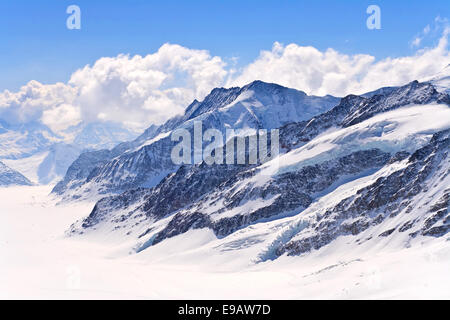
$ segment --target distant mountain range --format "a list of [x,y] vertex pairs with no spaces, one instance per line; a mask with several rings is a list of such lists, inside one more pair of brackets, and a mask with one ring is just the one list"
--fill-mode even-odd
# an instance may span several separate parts
[[18,125],[12,125],[0,119],[0,158],[4,163],[20,172],[36,183],[47,184],[57,181],[63,177],[71,163],[84,151],[107,148],[111,148],[123,141],[132,140],[136,135],[130,131],[112,123],[100,123],[80,124],[70,128],[61,134],[56,134],[49,128],[41,123],[36,121]]
[[54,192],[68,198],[91,197],[100,194],[121,192],[131,188],[156,186],[165,176],[176,171],[180,167],[173,163],[170,157],[172,148],[176,144],[171,141],[170,133],[177,128],[184,128],[192,132],[194,121],[201,121],[204,129],[213,128],[217,129],[224,133],[227,128],[240,129],[271,129],[278,128],[288,123],[306,120],[328,110],[338,103],[340,99],[332,96],[319,97],[307,95],[303,92],[273,84],[256,81],[241,88],[232,88],[228,89],[220,88],[215,89],[201,102],[195,101],[187,107],[184,115],[172,118],[160,127],[151,127],[133,142],[122,144],[108,152],[100,151],[81,156],[68,170],[66,177],[54,188]]

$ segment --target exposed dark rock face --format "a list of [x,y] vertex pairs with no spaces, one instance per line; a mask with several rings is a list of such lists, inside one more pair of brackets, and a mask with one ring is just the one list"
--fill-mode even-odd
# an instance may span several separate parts
[[[298,255],[314,249],[318,249],[340,236],[350,234],[355,235],[361,233],[372,225],[400,214],[408,214],[408,207],[413,198],[421,195],[427,188],[427,183],[437,177],[433,174],[438,174],[438,178],[442,179],[449,173],[448,168],[450,144],[449,130],[434,135],[432,141],[424,147],[418,150],[410,156],[406,167],[378,180],[373,184],[358,191],[354,196],[344,199],[334,208],[328,211],[322,216],[317,217],[317,221],[301,232],[307,234],[309,230],[314,230],[313,236],[302,236],[279,247],[277,251],[278,256],[285,253],[292,255]],[[419,221],[409,221],[398,227],[400,232],[406,232],[415,226],[422,235],[439,236],[449,232],[448,209],[450,194],[450,189],[446,189],[442,198],[435,203],[429,205],[428,213],[423,215]],[[384,237],[388,236],[394,232],[396,228],[383,231],[379,236]],[[417,236],[418,232],[410,232],[411,237]]]
[[349,95],[339,101],[341,102],[331,110],[309,120],[297,123],[291,123],[280,128],[280,145],[286,149],[290,150],[300,146],[310,141],[318,135],[333,127],[340,127],[344,118],[348,116],[356,107],[368,100],[362,97],[353,95]]
[[[109,213],[115,210],[122,210],[126,209],[130,210],[130,214],[134,213],[133,212],[130,207],[134,204],[138,202],[143,196],[145,196],[148,190],[141,188],[139,189],[133,189],[116,196],[112,196],[104,198],[97,202],[90,215],[83,221],[82,226],[84,228],[90,228],[104,221],[109,218]],[[122,220],[126,220],[127,216],[122,216]],[[108,210],[104,210],[107,206]]]
[[350,95],[343,98],[338,105],[329,111],[315,117],[310,120],[297,123],[292,123],[280,128],[281,145],[289,150],[302,145],[311,140],[319,134],[333,127],[347,127],[361,122],[377,114],[395,109],[406,105],[415,104],[421,105],[433,102],[450,105],[450,98],[447,94],[439,93],[430,83],[420,83],[414,81],[406,85],[401,87],[378,91],[369,97]]
[[212,190],[235,174],[249,167],[244,165],[207,165],[203,163],[199,165],[189,166],[182,166],[174,173],[169,175],[160,182],[156,187],[147,189],[146,188],[132,189],[116,196],[112,196],[101,199],[96,205],[92,212],[83,224],[84,227],[91,227],[103,221],[108,218],[108,213],[117,210],[125,210],[135,205],[134,211],[141,211],[148,217],[159,219],[179,210],[190,204]]
[[[171,224],[156,237],[155,243],[172,235],[184,232],[185,224],[206,226],[214,230],[217,236],[225,236],[244,226],[265,218],[268,218],[295,210],[300,210],[309,206],[317,193],[329,188],[342,177],[356,175],[368,169],[378,168],[384,165],[390,158],[389,154],[375,150],[360,151],[344,157],[312,166],[308,166],[296,172],[281,174],[262,186],[256,187],[250,184],[237,192],[236,188],[243,175],[254,174],[254,170],[242,173],[229,180],[204,198],[198,201],[184,212],[179,213],[174,217],[175,222]],[[220,214],[238,207],[253,199],[267,200],[276,197],[270,205],[250,211],[244,215],[240,214],[230,217],[220,218]],[[206,215],[201,209],[209,207],[221,199],[225,199],[222,206],[218,211],[210,211]],[[218,215],[217,219],[213,223],[209,219],[209,215]],[[199,218],[203,223],[194,224]],[[201,214],[205,217],[200,218]]]
[[69,188],[73,188],[83,183],[89,176],[91,172],[95,169],[100,167],[106,164],[108,160],[111,156],[111,152],[108,150],[100,150],[98,151],[92,151],[83,153],[70,165],[64,178],[65,179],[61,181],[53,188],[52,192],[60,195],[64,193]]

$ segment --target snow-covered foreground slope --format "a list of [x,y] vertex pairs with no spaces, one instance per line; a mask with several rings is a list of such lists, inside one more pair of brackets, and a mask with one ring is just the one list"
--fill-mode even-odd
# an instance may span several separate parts
[[[446,239],[415,238],[409,248],[404,248],[401,243],[372,242],[359,245],[344,238],[307,256],[293,257],[284,256],[275,261],[256,263],[251,259],[274,237],[271,230],[279,225],[287,225],[292,218],[255,225],[244,233],[239,232],[226,239],[218,239],[208,229],[192,230],[185,234],[172,238],[138,254],[128,255],[128,243],[123,243],[123,239],[111,234],[108,242],[104,242],[104,234],[98,238],[94,234],[70,238],[64,237],[64,233],[73,220],[81,218],[92,207],[92,203],[79,203],[56,207],[54,200],[48,198],[49,188],[40,186],[3,189],[0,193],[1,213],[3,222],[0,226],[0,298],[18,298],[67,299],[71,298],[178,299],[200,298],[207,299],[219,298],[228,299],[292,299],[299,298],[312,299],[323,298],[340,299],[383,298],[450,298],[450,273],[450,247]],[[262,234],[267,234],[267,241],[261,242],[257,237]]]

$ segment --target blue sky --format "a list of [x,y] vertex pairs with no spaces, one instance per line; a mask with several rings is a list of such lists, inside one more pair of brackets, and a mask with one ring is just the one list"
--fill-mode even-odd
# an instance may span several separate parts
[[[66,82],[75,70],[104,56],[115,56],[121,53],[138,54],[144,55],[155,52],[161,45],[168,42],[196,49],[205,49],[225,60],[238,57],[238,65],[244,65],[256,59],[261,50],[270,50],[275,40],[284,44],[295,43],[304,46],[310,45],[320,50],[331,47],[345,54],[363,53],[373,55],[378,59],[411,55],[417,49],[411,47],[410,42],[427,24],[431,24],[436,17],[450,18],[450,4],[448,0],[425,1],[410,0],[406,1],[284,1],[261,0],[157,1],[129,0],[125,1],[75,0],[43,0],[39,1],[19,0],[2,0],[0,6],[0,90],[5,89],[15,90],[32,79],[45,83]],[[381,7],[382,30],[368,30],[366,26],[366,9],[371,3]],[[82,30],[66,29],[66,8],[72,4],[78,5],[82,12]],[[429,40],[438,41],[438,36]]]

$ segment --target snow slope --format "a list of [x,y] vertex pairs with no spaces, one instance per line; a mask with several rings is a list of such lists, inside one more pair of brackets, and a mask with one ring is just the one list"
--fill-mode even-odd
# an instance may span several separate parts
[[2,162],[8,166],[20,172],[31,181],[36,184],[38,184],[40,178],[38,174],[40,164],[41,164],[48,155],[48,151],[43,151],[45,152],[38,153],[30,157],[19,159],[2,159]]
[[[0,298],[5,299],[300,299],[356,299],[405,298],[450,299],[449,285],[450,249],[445,239],[416,239],[409,249],[401,246],[369,243],[349,246],[344,239],[306,256],[294,257],[282,257],[278,260],[255,264],[249,259],[265,246],[264,242],[238,250],[244,243],[237,233],[225,242],[216,238],[208,230],[194,230],[159,244],[151,250],[132,255],[121,248],[121,240],[113,237],[113,245],[90,236],[75,238],[64,238],[64,232],[73,220],[81,217],[93,204],[79,202],[56,207],[54,201],[48,198],[49,187],[10,187],[1,191],[2,217],[7,223],[0,224]],[[281,221],[261,225],[256,225],[249,231],[248,237],[263,231],[267,233]]]
[[[185,115],[173,118],[161,127],[151,127],[136,140],[118,145],[113,149],[83,153],[69,168],[63,180],[48,197],[49,187],[12,187],[1,191],[2,214],[7,223],[0,225],[0,257],[7,257],[0,261],[0,297],[81,298],[220,298],[224,299],[331,298],[449,298],[450,232],[450,97],[430,84],[415,81],[400,87],[379,89],[364,96],[351,95],[343,98],[332,107],[319,111],[315,107],[315,99],[276,85],[257,82],[243,88],[216,89],[202,102],[194,101],[186,110]],[[281,155],[269,162],[250,165],[208,165],[204,163],[171,167],[166,162],[171,146],[167,141],[169,131],[179,127],[192,128],[193,119],[201,119],[209,126],[248,128],[259,128],[261,124],[280,127]],[[320,112],[312,116],[289,122],[284,113],[294,114],[296,104],[291,102],[301,97],[307,99],[310,110]],[[67,197],[91,196],[124,189],[123,193],[107,196],[95,203],[84,200],[66,202]]]
[[0,187],[10,186],[15,185],[31,185],[32,183],[24,176],[20,173],[10,168],[4,164],[5,163],[0,162]]

